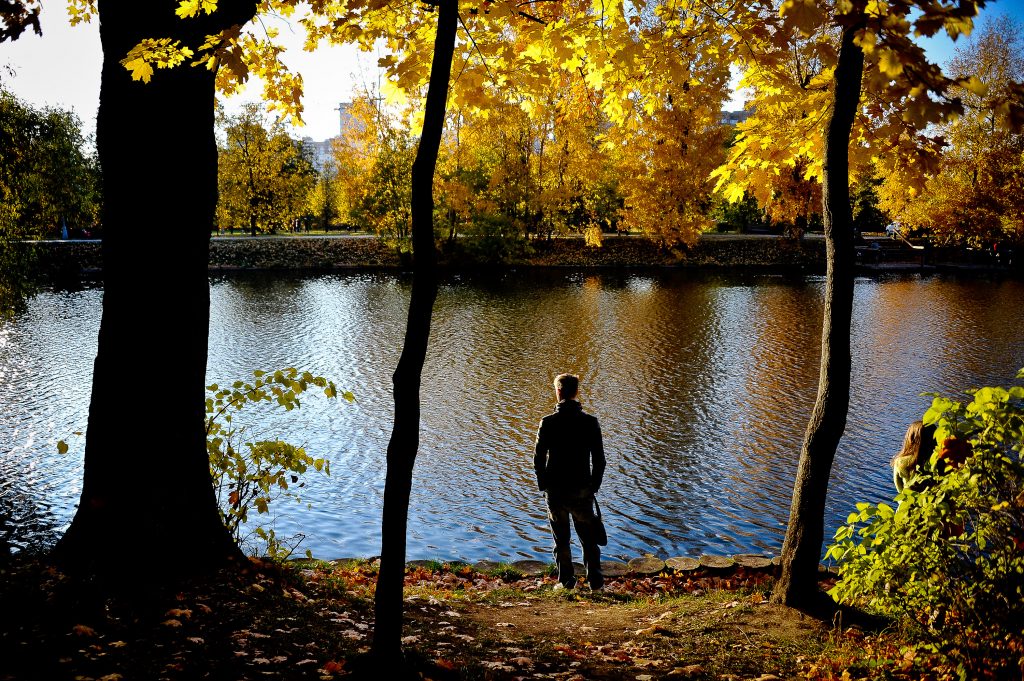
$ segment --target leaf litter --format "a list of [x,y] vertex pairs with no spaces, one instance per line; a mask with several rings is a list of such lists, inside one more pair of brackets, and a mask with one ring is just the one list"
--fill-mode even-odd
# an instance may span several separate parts
[[[584,588],[555,592],[553,577],[522,578],[508,572],[498,575],[480,574],[465,566],[443,566],[437,569],[409,568],[406,578],[406,614],[402,648],[418,676],[425,679],[640,679],[840,679],[848,668],[874,670],[846,678],[920,678],[924,657],[906,657],[900,641],[851,628],[844,631],[790,609],[767,603],[768,576],[738,573],[728,578],[667,576],[609,579],[604,592],[594,593]],[[176,588],[172,594],[148,594],[143,603],[117,596],[87,600],[71,581],[59,573],[27,559],[2,568],[0,603],[1,680],[159,678],[171,681],[205,678],[356,679],[352,661],[368,653],[373,631],[373,591],[377,566],[370,562],[274,564],[256,561],[244,568]]]

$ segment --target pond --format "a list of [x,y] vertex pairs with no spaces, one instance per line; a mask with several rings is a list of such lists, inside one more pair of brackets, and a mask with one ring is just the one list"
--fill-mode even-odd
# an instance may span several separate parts
[[[601,420],[609,464],[600,496],[610,539],[604,555],[615,558],[749,552],[777,553],[782,544],[799,448],[816,392],[824,280],[816,276],[720,276],[669,271],[624,273],[519,270],[485,275],[450,275],[440,288],[424,381],[422,438],[410,511],[408,557],[452,560],[548,558],[551,542],[532,468],[532,443],[540,418],[553,409],[552,376],[563,370],[581,374],[583,406]],[[273,526],[279,536],[305,535],[298,549],[325,558],[378,555],[385,452],[392,416],[390,378],[400,351],[410,281],[395,273],[363,273],[305,276],[274,274],[213,277],[208,381],[223,383],[250,377],[253,370],[292,366],[330,377],[357,396],[354,405],[310,395],[294,413],[252,412],[262,434],[287,440],[331,461],[331,476],[310,474],[301,503],[278,501]],[[881,501],[893,496],[888,462],[906,427],[928,407],[925,390],[953,394],[971,386],[1007,384],[1024,362],[1024,282],[902,276],[857,280],[853,332],[854,371],[850,419],[834,465],[827,509],[827,536],[859,500]],[[23,314],[0,325],[0,538],[14,550],[53,542],[71,520],[80,490],[85,428],[102,290],[89,288],[39,293]],[[156,438],[161,430],[159,408],[125,403],[126,414]],[[58,455],[56,440],[67,439],[71,451]]]

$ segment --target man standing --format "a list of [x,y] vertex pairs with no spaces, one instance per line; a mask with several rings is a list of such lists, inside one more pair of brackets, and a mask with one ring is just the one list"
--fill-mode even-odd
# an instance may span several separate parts
[[554,553],[558,569],[559,588],[572,588],[575,584],[571,550],[569,520],[571,516],[582,547],[587,580],[593,591],[603,588],[603,577],[601,571],[599,541],[601,521],[594,512],[595,495],[601,484],[606,464],[600,428],[597,418],[584,412],[578,400],[579,377],[572,374],[560,374],[553,380],[558,402],[556,412],[542,419],[536,440],[534,464],[539,489],[547,494],[548,516],[555,544]]

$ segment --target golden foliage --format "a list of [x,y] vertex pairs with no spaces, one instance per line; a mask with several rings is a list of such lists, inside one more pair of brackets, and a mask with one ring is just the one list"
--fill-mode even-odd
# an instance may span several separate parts
[[866,62],[860,89],[860,103],[849,150],[851,184],[875,172],[898,180],[905,194],[919,194],[929,173],[936,171],[942,141],[928,134],[930,126],[944,125],[963,112],[959,92],[981,92],[983,84],[966,73],[950,78],[928,59],[914,37],[934,34],[942,29],[953,37],[970,31],[979,3],[965,2],[950,6],[904,0],[845,0],[834,5],[820,0],[789,1],[775,14],[755,4],[741,18],[730,25],[741,45],[742,85],[752,91],[755,114],[739,127],[740,133],[730,151],[728,163],[716,171],[717,187],[729,201],[738,201],[748,191],[775,216],[791,217],[794,211],[777,205],[794,186],[798,171],[806,181],[820,182],[823,173],[824,131],[830,112],[839,30],[848,24],[861,24],[854,42],[863,50]]
[[920,192],[908,193],[904,188],[905,178],[897,174],[887,175],[880,191],[881,205],[906,229],[926,229],[944,242],[966,242],[978,246],[1007,238],[1024,239],[1024,136],[1000,124],[1017,83],[1024,78],[1024,59],[1021,55],[1020,26],[1006,17],[996,17],[985,25],[979,34],[957,50],[949,66],[950,73],[957,83],[950,91],[961,100],[964,110],[962,115],[943,124],[936,131],[949,146],[927,167],[927,181]]

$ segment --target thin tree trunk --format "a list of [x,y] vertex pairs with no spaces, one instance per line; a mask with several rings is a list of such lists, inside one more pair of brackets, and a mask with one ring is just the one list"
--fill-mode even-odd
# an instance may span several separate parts
[[[103,173],[103,221],[104,295],[85,446],[84,480],[80,503],[71,525],[57,546],[54,556],[72,571],[94,574],[109,580],[151,579],[208,569],[241,555],[221,522],[211,484],[205,438],[205,379],[209,322],[208,249],[215,208],[217,156],[214,134],[214,73],[186,66],[158,72],[149,84],[133,81],[119,60],[143,37],[177,36],[193,43],[218,29],[208,21],[189,24],[175,17],[176,0],[142,3],[119,0],[100,0],[98,7],[104,58],[96,140]],[[248,21],[255,13],[255,3],[223,2],[215,16],[227,26]]]
[[433,180],[444,122],[457,23],[457,0],[438,0],[438,22],[422,132],[412,171],[411,215],[414,259],[412,291],[403,350],[393,378],[395,413],[393,428],[387,451],[387,470],[383,507],[381,564],[375,596],[375,631],[372,649],[372,656],[383,665],[392,666],[400,663],[407,520],[413,471],[419,440],[421,375],[428,344],[433,306],[437,291],[437,270],[433,231]]
[[827,274],[818,395],[805,437],[798,466],[788,528],[782,551],[782,571],[772,594],[772,601],[795,607],[811,608],[818,599],[817,577],[824,531],[824,512],[830,473],[836,450],[846,424],[849,402],[851,363],[851,329],[854,275],[854,248],[852,214],[849,192],[849,146],[852,127],[860,96],[864,57],[862,50],[852,42],[856,31],[864,26],[862,21],[844,28],[834,84],[834,102],[826,133],[823,199],[823,213],[827,252]]

